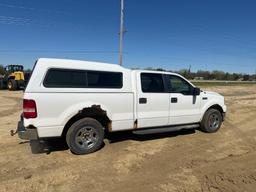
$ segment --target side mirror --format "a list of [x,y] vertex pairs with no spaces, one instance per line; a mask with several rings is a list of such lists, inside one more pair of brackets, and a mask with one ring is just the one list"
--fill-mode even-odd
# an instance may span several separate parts
[[201,90],[199,89],[201,88],[195,87],[193,90],[193,95],[195,96],[200,95]]

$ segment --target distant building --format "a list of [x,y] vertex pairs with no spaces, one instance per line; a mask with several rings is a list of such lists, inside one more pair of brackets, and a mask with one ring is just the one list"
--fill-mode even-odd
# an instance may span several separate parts
[[194,77],[194,80],[204,80],[204,77]]

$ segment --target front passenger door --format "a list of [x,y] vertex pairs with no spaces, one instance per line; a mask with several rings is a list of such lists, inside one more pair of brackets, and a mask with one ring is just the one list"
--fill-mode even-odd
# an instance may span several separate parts
[[200,95],[197,96],[193,94],[194,87],[184,79],[182,77],[175,75],[167,75],[167,79],[169,87],[170,95],[170,109],[169,124],[173,125],[195,123],[200,121]]

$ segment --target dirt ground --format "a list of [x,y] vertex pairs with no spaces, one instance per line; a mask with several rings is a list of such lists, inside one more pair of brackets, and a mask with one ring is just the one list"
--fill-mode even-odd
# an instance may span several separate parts
[[161,191],[165,192],[180,191],[210,191],[214,192],[221,191],[225,192],[238,191],[256,191],[256,86],[232,86],[228,87],[212,87],[203,89],[216,91],[224,95],[228,108],[228,112],[225,122],[219,131],[214,134],[207,134],[197,130],[141,136],[134,135],[129,132],[111,134],[105,141],[105,146],[98,152],[88,155],[81,156],[73,155],[60,140],[49,141],[36,153],[32,153],[30,143],[20,140],[17,136],[11,137],[8,131],[15,129],[21,112],[22,92],[16,92],[0,91],[0,191],[48,191],[105,191],[118,192]]

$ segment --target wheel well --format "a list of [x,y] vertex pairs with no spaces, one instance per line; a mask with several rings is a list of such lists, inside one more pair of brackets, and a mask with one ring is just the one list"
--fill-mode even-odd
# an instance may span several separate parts
[[111,121],[108,117],[106,111],[102,109],[100,105],[91,105],[93,106],[84,108],[81,110],[67,122],[62,133],[62,137],[66,136],[66,134],[68,130],[72,125],[74,123],[79,120],[83,118],[89,117],[95,119],[99,122],[101,123],[101,124],[105,129],[105,131],[110,131],[111,129]]
[[214,105],[213,105],[206,110],[208,111],[210,109],[215,109],[219,111],[220,111],[220,112],[223,117],[223,110],[221,106],[217,104],[216,104]]
[[15,77],[14,76],[10,76],[9,75],[8,80],[15,79]]

